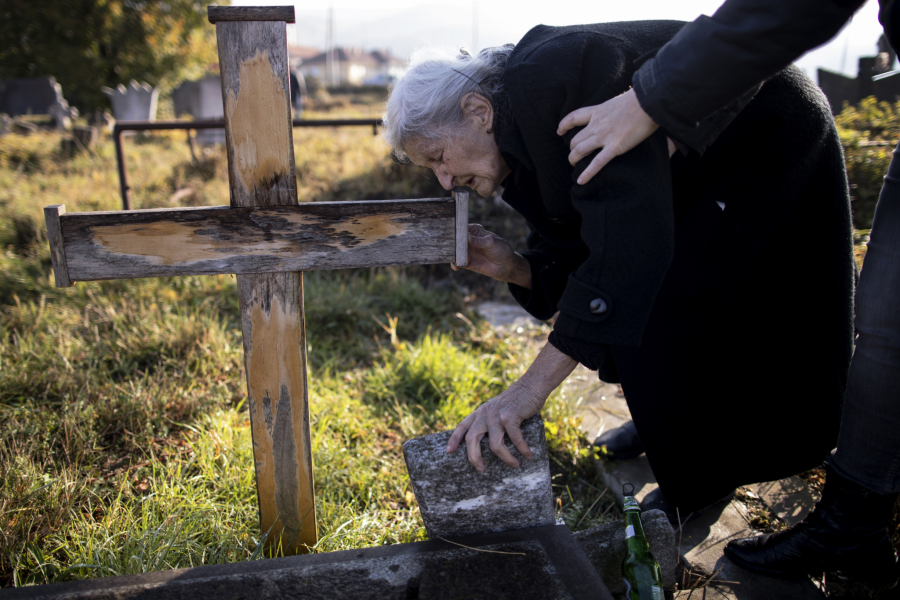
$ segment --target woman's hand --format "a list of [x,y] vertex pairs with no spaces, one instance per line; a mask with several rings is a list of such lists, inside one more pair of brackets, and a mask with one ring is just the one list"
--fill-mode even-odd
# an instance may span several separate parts
[[489,437],[491,450],[504,462],[513,467],[518,467],[519,463],[512,455],[504,442],[504,434],[508,435],[513,444],[525,458],[530,459],[532,454],[521,432],[520,423],[540,411],[549,395],[575,368],[577,362],[548,343],[544,347],[524,376],[504,392],[479,407],[456,427],[448,443],[446,453],[455,452],[464,438],[469,462],[479,471],[485,470],[479,443],[486,433]]
[[[598,148],[603,148],[578,178],[578,184],[585,184],[614,158],[630,150],[642,142],[655,132],[658,126],[641,107],[634,90],[629,91],[598,105],[581,108],[570,113],[560,122],[557,133],[561,136],[574,127],[585,125],[584,129],[574,136],[570,144],[569,162],[573,165]],[[670,140],[670,156],[673,147]]]
[[546,398],[520,380],[502,393],[479,407],[456,427],[448,443],[447,452],[455,452],[464,437],[469,461],[479,472],[484,472],[484,463],[481,455],[480,442],[485,433],[489,435],[490,448],[502,461],[511,466],[518,467],[519,463],[512,455],[504,443],[504,433],[508,434],[513,444],[525,458],[530,459],[532,454],[521,432],[520,425],[524,420],[538,412],[545,403]]
[[[487,230],[480,224],[469,224],[468,229],[468,264],[464,268],[493,278],[498,280],[515,284],[527,289],[531,289],[531,272],[530,265],[526,259],[514,251],[508,241]],[[455,264],[451,264],[451,268],[455,271],[460,269]]]

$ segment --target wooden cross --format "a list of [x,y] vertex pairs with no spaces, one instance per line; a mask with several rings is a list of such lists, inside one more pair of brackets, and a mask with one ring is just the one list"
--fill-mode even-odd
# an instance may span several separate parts
[[317,542],[308,403],[302,271],[311,270],[453,262],[466,266],[468,192],[454,193],[453,198],[386,201],[356,201],[298,204],[295,178],[285,22],[294,22],[294,7],[209,7],[208,18],[216,27],[225,116],[231,206],[80,213],[65,213],[64,204],[44,208],[56,285],[64,288],[77,281],[210,274],[237,274],[261,528],[270,546],[280,541],[286,552],[301,551]]

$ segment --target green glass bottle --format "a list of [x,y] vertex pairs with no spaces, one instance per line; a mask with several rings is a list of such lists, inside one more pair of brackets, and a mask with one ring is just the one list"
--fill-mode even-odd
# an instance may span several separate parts
[[626,545],[627,553],[622,565],[622,569],[626,588],[626,597],[630,600],[664,600],[661,570],[658,564],[651,554],[648,541],[644,533],[640,516],[641,510],[637,500],[633,497],[634,488],[633,484],[624,484],[623,489],[626,532]]

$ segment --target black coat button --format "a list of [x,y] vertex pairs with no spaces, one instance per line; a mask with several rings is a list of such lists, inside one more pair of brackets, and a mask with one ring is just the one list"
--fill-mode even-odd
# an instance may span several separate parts
[[601,298],[597,298],[592,300],[590,304],[590,312],[593,314],[602,314],[606,313],[607,309],[607,304],[605,300]]

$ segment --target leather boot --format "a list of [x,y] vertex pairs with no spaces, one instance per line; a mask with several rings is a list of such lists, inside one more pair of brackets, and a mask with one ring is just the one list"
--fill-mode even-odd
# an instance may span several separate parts
[[635,458],[644,452],[643,445],[638,435],[633,421],[628,421],[621,426],[607,431],[594,440],[594,445],[600,447],[605,457],[612,460],[617,460]]
[[829,468],[822,496],[812,513],[800,523],[786,530],[772,534],[730,542],[724,549],[725,555],[739,566],[754,572],[776,577],[799,577],[839,571],[847,577],[875,588],[890,588],[896,583],[897,575],[896,557],[888,533],[888,526],[898,494],[877,494],[841,476]]

